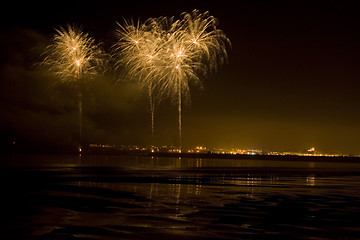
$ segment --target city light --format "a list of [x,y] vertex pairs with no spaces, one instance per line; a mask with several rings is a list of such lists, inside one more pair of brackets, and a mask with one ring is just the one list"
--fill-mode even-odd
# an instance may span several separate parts
[[[243,156],[291,156],[316,157],[350,157],[350,155],[330,153],[323,153],[316,151],[309,153],[308,150],[302,151],[274,151],[266,152],[260,149],[251,149],[243,148],[245,149],[235,148],[230,149],[218,148],[211,148],[203,146],[196,146],[192,148],[182,149],[178,148],[178,146],[151,146],[127,145],[123,145],[117,146],[113,144],[90,144],[89,147],[91,149],[105,150],[106,149],[110,150],[119,151],[145,153],[169,153],[200,154],[204,157],[208,155],[215,155],[238,156],[242,155]],[[310,148],[314,150],[316,148]]]

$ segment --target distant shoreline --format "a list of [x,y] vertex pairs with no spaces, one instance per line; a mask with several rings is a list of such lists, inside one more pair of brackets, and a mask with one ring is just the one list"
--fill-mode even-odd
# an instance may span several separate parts
[[103,151],[87,151],[83,154],[95,154],[121,155],[140,156],[160,157],[183,158],[193,158],[216,159],[227,159],[250,160],[261,160],[284,161],[298,161],[321,162],[331,162],[354,163],[360,163],[360,157],[350,156],[312,156],[290,155],[277,155],[257,154],[253,155],[245,154],[216,153],[192,153],[184,152],[186,153],[170,152],[159,152],[137,151],[116,151],[107,150]]

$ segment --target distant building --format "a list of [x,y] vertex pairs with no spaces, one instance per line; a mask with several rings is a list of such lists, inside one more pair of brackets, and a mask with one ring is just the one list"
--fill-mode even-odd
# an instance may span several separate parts
[[306,151],[308,152],[306,153],[311,154],[315,154],[316,152],[314,147],[312,147]]
[[116,145],[101,144],[90,144],[89,147],[92,148],[116,148]]

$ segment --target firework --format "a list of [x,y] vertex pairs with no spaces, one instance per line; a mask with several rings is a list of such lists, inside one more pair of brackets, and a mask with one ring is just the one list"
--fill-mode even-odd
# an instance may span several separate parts
[[200,78],[209,73],[216,71],[219,65],[223,63],[227,60],[227,54],[226,49],[230,42],[226,36],[221,30],[217,29],[217,20],[207,12],[201,13],[195,10],[190,13],[183,13],[180,20],[165,17],[151,18],[143,23],[125,22],[124,26],[119,24],[117,32],[118,41],[114,46],[118,66],[123,65],[127,70],[128,75],[132,78],[137,78],[149,90],[150,107],[152,114],[152,133],[153,131],[154,101],[155,92],[158,98],[169,97],[178,105],[179,119],[179,144],[181,150],[182,120],[182,103],[190,101],[190,84],[201,85]]
[[56,33],[51,40],[51,44],[46,49],[44,53],[46,56],[42,64],[47,67],[50,71],[56,75],[61,83],[71,84],[75,86],[78,94],[79,114],[79,152],[81,152],[82,132],[82,88],[84,76],[88,77],[96,74],[98,67],[102,65],[104,61],[103,58],[105,55],[99,45],[95,44],[95,40],[93,38],[89,37],[87,33],[83,33],[81,28],[79,27],[68,25],[66,29],[62,27],[59,29],[55,29]]
[[117,42],[113,47],[113,56],[115,56],[117,66],[125,66],[128,77],[135,79],[139,79],[142,86],[147,89],[150,103],[152,138],[154,134],[154,120],[155,102],[161,98],[154,98],[155,89],[158,88],[158,81],[162,78],[161,69],[159,63],[161,59],[161,52],[164,42],[162,30],[155,19],[149,19],[144,23],[140,24],[140,22],[135,23],[134,21],[126,21],[123,25],[119,24],[116,32]]
[[201,85],[200,78],[208,73],[216,71],[219,65],[227,61],[227,54],[226,47],[230,46],[230,42],[222,30],[217,29],[217,20],[207,12],[201,14],[196,9],[190,13],[183,13],[179,26],[180,30],[176,32],[174,39],[170,43],[171,54],[169,55],[169,68],[167,80],[164,86],[166,90],[173,99],[177,99],[179,118],[179,142],[181,152],[182,118],[182,99],[190,101],[190,91],[189,84],[192,83],[196,85]]

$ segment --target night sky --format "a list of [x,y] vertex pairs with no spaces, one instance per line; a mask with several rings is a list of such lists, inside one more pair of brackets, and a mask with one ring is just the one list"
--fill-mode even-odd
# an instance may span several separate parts
[[[79,25],[108,51],[115,40],[114,31],[117,23],[130,18],[144,20],[150,17],[169,16],[179,17],[182,12],[197,9],[202,12],[208,11],[219,20],[219,28],[225,32],[232,44],[229,54],[229,61],[214,74],[202,79],[203,88],[192,87],[190,104],[183,108],[183,147],[190,147],[200,145],[221,148],[254,148],[269,151],[302,151],[312,147],[322,152],[353,154],[360,154],[360,106],[359,83],[360,1],[339,1],[332,3],[325,1],[148,1],[130,1],[125,5],[120,1],[92,1],[31,2],[19,3],[2,5],[3,13],[1,17],[0,54],[0,142],[2,151],[12,151],[14,140],[17,151],[67,151],[77,146],[78,130],[76,93],[70,86],[52,85],[56,80],[43,72],[37,64],[41,59],[41,54],[58,27],[74,23]],[[147,145],[151,143],[151,122],[146,92],[140,91],[136,82],[120,78],[119,72],[109,69],[106,73],[87,83],[84,99],[84,116],[83,135],[84,143],[125,144]],[[155,144],[160,145],[176,145],[178,140],[177,109],[166,98],[155,110]]]

